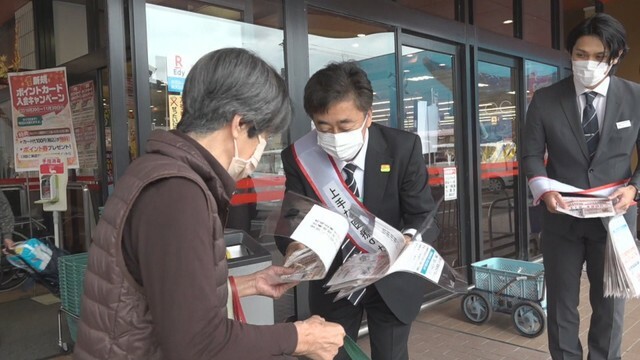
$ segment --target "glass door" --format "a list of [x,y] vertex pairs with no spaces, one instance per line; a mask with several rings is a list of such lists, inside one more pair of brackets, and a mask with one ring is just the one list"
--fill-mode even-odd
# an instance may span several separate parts
[[460,229],[457,180],[461,171],[456,152],[456,126],[459,119],[459,107],[458,86],[456,76],[456,50],[455,46],[403,34],[400,67],[401,88],[398,92],[402,98],[398,127],[415,133],[421,136],[425,168],[429,176],[429,184],[435,201],[443,199],[438,209],[437,218],[441,232],[435,243],[435,248],[451,266],[460,266],[462,261],[460,253]]
[[495,256],[513,258],[518,256],[516,221],[519,195],[518,187],[517,137],[519,123],[518,94],[518,79],[516,62],[512,59],[491,54],[481,53],[477,65],[478,133],[479,137],[478,157],[480,161],[481,202],[481,238],[479,246],[482,259]]

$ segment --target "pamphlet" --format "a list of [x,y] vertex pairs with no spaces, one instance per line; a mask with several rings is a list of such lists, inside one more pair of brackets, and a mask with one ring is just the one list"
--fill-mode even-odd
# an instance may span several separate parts
[[567,207],[562,209],[559,205],[556,209],[559,212],[580,218],[588,218],[609,217],[617,215],[616,214],[612,200],[605,197],[576,197],[564,196],[563,199]]
[[622,215],[601,219],[608,231],[607,246],[605,252],[605,261],[604,290],[605,296],[624,298],[635,298],[640,297],[640,253],[636,245],[635,239]]
[[467,286],[461,275],[449,266],[435,249],[426,242],[421,241],[423,235],[432,227],[435,210],[428,218],[411,241],[406,241],[404,235],[399,231],[360,207],[352,207],[343,213],[333,212],[314,200],[292,192],[286,192],[280,211],[275,211],[266,222],[262,234],[268,234],[297,241],[304,246],[290,254],[286,259],[284,266],[295,268],[297,272],[282,277],[282,281],[302,281],[324,279],[330,266],[344,241],[353,241],[348,234],[350,225],[366,233],[372,244],[376,244],[375,251],[366,251],[350,256],[346,262],[340,266],[326,284],[328,293],[337,292],[336,300],[347,296],[355,291],[365,287],[394,272],[407,272],[419,276],[453,292],[466,292]]

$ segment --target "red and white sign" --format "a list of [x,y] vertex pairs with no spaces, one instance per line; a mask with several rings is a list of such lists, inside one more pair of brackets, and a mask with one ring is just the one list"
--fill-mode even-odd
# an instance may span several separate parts
[[75,137],[72,120],[65,67],[17,73],[10,73],[8,77],[11,99],[14,142],[15,171],[38,171],[42,157],[58,157],[67,159],[69,168],[78,168],[78,158]]

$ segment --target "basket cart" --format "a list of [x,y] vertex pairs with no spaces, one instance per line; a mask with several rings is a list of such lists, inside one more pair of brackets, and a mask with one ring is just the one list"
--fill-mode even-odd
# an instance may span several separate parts
[[544,268],[542,264],[503,258],[490,258],[472,264],[472,269],[475,282],[475,286],[462,298],[461,309],[466,318],[472,323],[481,324],[489,320],[494,311],[511,314],[514,326],[521,335],[532,338],[538,336],[544,332],[546,325],[546,298],[544,278]]
[[62,350],[66,352],[69,348],[67,343],[63,341],[62,332],[62,314],[66,314],[70,334],[73,341],[76,342],[77,329],[76,324],[80,314],[80,306],[83,289],[84,276],[88,259],[88,253],[80,253],[78,254],[63,256],[59,258],[59,272],[60,292],[61,306],[58,312],[58,344]]

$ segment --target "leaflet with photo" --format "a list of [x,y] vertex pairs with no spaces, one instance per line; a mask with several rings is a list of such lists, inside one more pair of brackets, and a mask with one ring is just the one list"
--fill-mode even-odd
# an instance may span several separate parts
[[467,287],[461,275],[451,268],[431,245],[425,242],[418,241],[433,225],[434,211],[420,228],[413,241],[406,242],[402,233],[362,208],[353,207],[341,214],[332,211],[315,201],[298,194],[286,192],[280,211],[274,211],[265,223],[262,235],[271,235],[297,241],[305,246],[286,257],[284,266],[296,269],[295,273],[281,277],[283,281],[302,281],[323,279],[342,244],[348,236],[350,226],[369,235],[372,244],[376,244],[373,251],[355,254],[342,264],[326,284],[329,292],[338,292],[337,299],[347,296],[357,290],[370,285],[387,275],[399,271],[412,273],[453,292],[465,292]]
[[557,205],[556,211],[563,213],[579,218],[589,218],[608,217],[615,216],[616,214],[612,200],[605,197],[578,197],[564,196],[563,199],[567,207],[563,208]]

